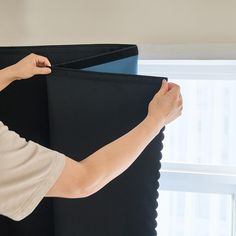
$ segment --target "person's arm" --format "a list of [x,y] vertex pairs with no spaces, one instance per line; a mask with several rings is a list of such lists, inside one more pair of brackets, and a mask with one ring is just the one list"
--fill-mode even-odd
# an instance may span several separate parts
[[15,64],[0,70],[0,91],[1,91],[14,81],[16,80],[27,79],[37,74],[49,74],[52,70],[46,66],[51,66],[51,65],[49,61],[46,57],[38,55],[32,53],[21,60]]
[[77,162],[68,157],[66,160],[65,166],[63,172],[54,185],[49,191],[46,196],[51,197],[78,198],[86,197],[98,191],[99,190],[123,172],[134,162],[144,149],[165,125],[177,118],[181,114],[182,108],[182,99],[179,86],[172,83],[163,82],[161,89],[154,97],[150,103],[148,109],[148,115],[144,120],[129,132],[98,150],[80,162]]
[[8,67],[6,68],[5,68],[1,70],[0,71],[0,91],[1,91],[10,84],[13,80],[11,74],[10,76],[11,72],[11,71],[9,67]]
[[[174,84],[165,82],[160,90],[153,98],[149,105],[147,117],[138,125],[129,132],[98,150],[84,160],[77,162],[66,156],[65,165],[61,174],[51,189],[47,192],[46,196],[50,197],[53,196],[57,197],[74,198],[86,197],[96,192],[127,169],[138,157],[144,149],[157,134],[158,134],[162,127],[178,117],[181,113],[182,107],[182,100],[179,86]],[[51,65],[47,58],[35,54],[31,54],[14,65],[0,71],[0,91],[8,85],[14,80],[27,79],[37,74],[47,74],[51,72],[50,68],[46,67]]]

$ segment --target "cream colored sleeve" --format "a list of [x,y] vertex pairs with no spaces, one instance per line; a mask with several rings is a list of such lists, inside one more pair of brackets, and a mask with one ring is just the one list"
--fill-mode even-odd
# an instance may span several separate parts
[[12,219],[17,221],[21,220],[33,212],[34,210],[59,177],[63,170],[66,156],[59,152],[47,148],[30,140],[28,142],[13,131],[9,130],[7,126],[0,121],[0,214],[4,215]]

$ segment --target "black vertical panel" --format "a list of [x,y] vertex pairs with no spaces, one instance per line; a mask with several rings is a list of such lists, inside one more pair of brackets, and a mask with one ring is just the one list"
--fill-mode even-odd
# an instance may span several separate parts
[[[30,139],[39,143],[47,147],[50,147],[49,139],[48,106],[46,82],[45,76],[35,76],[35,78],[28,80],[14,82],[0,93],[0,120],[4,122],[10,129],[15,131],[28,140]],[[94,65],[97,59],[104,63],[123,58],[135,55],[137,54],[137,47],[134,45],[110,44],[85,44],[83,45],[72,45],[38,46],[12,47],[0,47],[0,69],[15,63],[28,54],[33,52],[42,55],[47,56],[53,65],[59,64],[70,61],[80,61],[80,66]],[[52,203],[52,199],[44,199],[30,216],[19,222],[13,221],[4,216],[0,216],[0,223],[1,235],[35,236],[39,235],[50,236],[54,234],[54,224]]]
[[[0,120],[12,130],[18,133],[24,138],[33,140],[45,146],[49,147],[48,107],[47,109],[47,94],[45,77],[38,76],[30,80],[24,81],[17,81],[13,83],[1,92],[0,93]],[[30,216],[19,222],[11,220],[4,216],[0,216],[0,223],[1,235],[11,236],[16,235],[23,236],[30,236],[53,235],[54,231],[53,224],[52,199],[44,199]],[[11,49],[9,51],[5,49],[0,49],[0,64],[1,68],[14,63],[30,52],[30,50],[23,50],[19,52]]]
[[[65,64],[63,68],[54,68],[54,72],[48,77],[48,91],[51,146],[58,151],[62,152],[78,161],[85,158],[100,148],[118,138],[132,129],[146,117],[148,105],[155,93],[159,90],[163,78],[144,76],[84,71],[68,68]],[[123,173],[95,194],[86,198],[76,199],[62,199],[58,198],[54,200],[55,235],[60,236],[72,235],[77,236],[92,236],[96,235],[103,236],[156,236],[156,213],[158,193],[158,184],[163,134],[162,130],[145,149],[135,162]]]
[[[137,45],[107,44],[83,45],[68,45],[24,47],[0,47],[0,68],[10,65],[32,52],[48,57],[53,66],[53,72],[48,78],[49,86],[47,89],[46,77],[40,76],[27,80],[14,82],[0,93],[0,120],[23,137],[37,142],[45,146],[61,151],[77,160],[81,160],[99,148],[126,133],[141,121],[146,116],[148,103],[160,87],[162,78],[121,74],[84,71],[78,70],[138,55]],[[86,235],[113,235],[117,236],[140,235],[150,236],[155,234],[156,220],[157,194],[163,134],[161,133],[153,140],[129,169],[114,180],[97,193],[87,198],[74,200],[56,199],[53,207],[53,199],[44,199],[38,206],[32,214],[20,222],[13,221],[1,215],[0,220],[1,235],[30,235]],[[48,115],[48,109],[50,114],[50,121]]]

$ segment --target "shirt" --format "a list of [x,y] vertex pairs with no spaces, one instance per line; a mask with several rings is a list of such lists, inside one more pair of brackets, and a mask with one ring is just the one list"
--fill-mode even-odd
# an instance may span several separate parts
[[8,217],[14,220],[18,221],[23,219],[33,212],[34,210],[59,177],[63,170],[66,156],[63,154],[54,150],[49,149],[31,140],[28,141],[24,138],[19,136],[16,132],[9,130],[7,126],[0,121],[0,214]]

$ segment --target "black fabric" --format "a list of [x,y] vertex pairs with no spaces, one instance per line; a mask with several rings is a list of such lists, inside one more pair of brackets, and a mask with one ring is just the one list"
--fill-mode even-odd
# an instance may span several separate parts
[[[147,113],[147,106],[150,100],[160,87],[163,78],[144,76],[86,71],[80,69],[137,55],[138,51],[136,45],[114,44],[90,44],[88,45],[42,46],[32,47],[0,47],[0,68],[14,63],[31,52],[47,56],[52,63],[52,73],[46,82],[46,76],[36,76],[32,79],[23,81],[16,81],[0,93],[0,120],[27,139],[31,139],[43,145],[60,151],[77,160],[82,160],[99,148],[126,133],[141,121]],[[97,193],[87,198],[77,199],[62,199],[56,198],[52,205],[52,199],[44,199],[30,216],[20,222],[15,222],[5,217],[0,216],[0,226],[2,235],[81,235],[85,236],[96,235],[113,236],[143,235],[148,236],[155,235],[157,199],[158,195],[158,183],[163,135],[162,130],[142,153],[138,159],[123,173]]]
[[[15,131],[28,140],[30,139],[50,148],[49,139],[49,130],[47,93],[46,80],[46,76],[35,76],[35,79],[16,81],[0,92],[0,120],[10,127],[8,128]],[[117,59],[121,59],[138,53],[137,47],[134,45],[110,44],[83,44],[81,45],[61,45],[39,46],[4,47],[0,47],[0,69],[15,63],[30,53],[35,53],[48,57],[53,65],[75,60],[80,60],[84,63],[90,59],[91,65],[95,64],[99,61],[105,62],[109,59],[111,61]],[[6,217],[0,215],[0,223],[1,235],[37,236],[38,235],[50,236],[54,234],[54,223],[53,216],[52,199],[45,198],[30,216],[19,222],[12,221]]]
[[[49,109],[51,136],[51,146],[55,149],[64,153],[78,161],[83,159],[108,143],[118,138],[132,129],[145,118],[149,101],[160,87],[161,79],[156,78],[105,73],[94,73],[77,71],[57,70],[48,78],[49,100]],[[89,197],[76,200],[66,199],[58,199],[54,200],[55,224],[56,235],[60,236],[73,235],[91,235],[136,236],[143,235],[147,236],[156,235],[156,222],[157,194],[159,173],[163,134],[161,132],[147,147],[131,167],[97,193]]]

